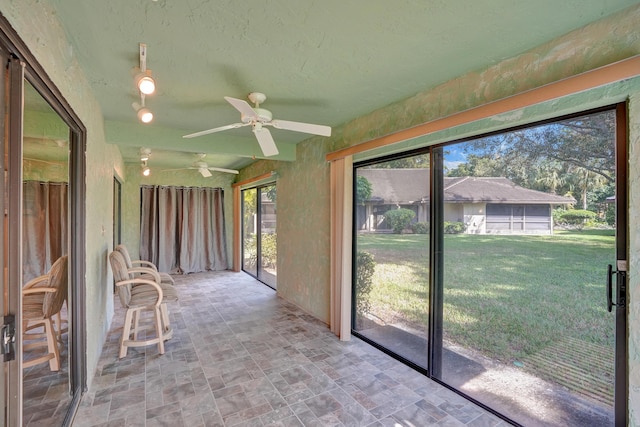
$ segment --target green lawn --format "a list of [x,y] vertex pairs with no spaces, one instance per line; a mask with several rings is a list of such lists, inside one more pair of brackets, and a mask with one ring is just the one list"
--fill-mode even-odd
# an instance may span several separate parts
[[[444,245],[444,340],[481,352],[489,357],[509,363],[520,360],[561,338],[570,337],[603,346],[614,346],[614,316],[607,312],[605,288],[606,266],[615,260],[615,238],[612,230],[585,230],[581,232],[558,232],[553,236],[446,235]],[[411,326],[425,330],[428,314],[428,235],[358,235],[358,249],[374,254],[376,265],[371,296],[371,313],[389,323],[397,323],[399,319]]]

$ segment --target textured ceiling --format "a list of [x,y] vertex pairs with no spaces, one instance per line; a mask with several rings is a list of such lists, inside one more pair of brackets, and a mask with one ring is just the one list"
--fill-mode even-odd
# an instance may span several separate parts
[[[151,147],[153,160],[175,167],[194,158],[194,153],[205,152],[210,165],[239,168],[262,156],[249,127],[186,140],[181,135],[240,121],[238,112],[222,99],[226,96],[245,99],[248,92],[259,91],[268,94],[263,107],[271,110],[275,118],[337,126],[470,71],[482,69],[636,3],[628,0],[545,0],[525,1],[503,0],[476,1],[454,0],[289,0],[273,1],[207,0],[52,0],[58,19],[62,22],[76,57],[85,72],[104,113],[108,142],[120,145],[125,161],[137,161],[140,146]],[[147,106],[155,112],[153,124],[139,124],[130,103],[139,100],[133,81],[133,68],[139,65],[138,43],[147,43],[147,63],[158,83],[158,92],[147,99]],[[302,133],[272,130],[284,160],[295,156],[295,144],[310,137]]]

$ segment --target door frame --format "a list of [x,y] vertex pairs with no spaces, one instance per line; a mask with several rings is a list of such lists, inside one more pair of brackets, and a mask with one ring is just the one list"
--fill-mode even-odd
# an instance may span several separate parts
[[[629,210],[627,197],[628,177],[627,173],[628,129],[628,113],[627,102],[621,102],[600,107],[557,116],[544,120],[535,120],[529,123],[459,139],[435,145],[368,159],[353,164],[353,176],[357,176],[357,168],[370,164],[408,157],[421,152],[430,152],[431,183],[430,188],[430,243],[429,292],[429,328],[427,366],[426,370],[399,355],[395,352],[371,340],[354,330],[356,297],[355,292],[355,268],[353,268],[352,286],[352,334],[397,359],[472,402],[514,425],[519,425],[514,421],[440,379],[442,375],[443,315],[444,283],[443,270],[444,263],[443,252],[443,201],[444,151],[450,145],[482,137],[559,121],[605,111],[614,111],[616,120],[615,151],[616,185],[616,260],[620,266],[620,261],[628,262],[628,214]],[[623,274],[616,274],[615,312],[616,332],[615,347],[614,420],[615,426],[625,426],[628,419],[628,331],[626,301],[627,277]],[[352,265],[356,267],[355,244],[357,240],[356,211],[354,208]],[[354,178],[354,198],[356,193],[356,182]],[[607,303],[604,294],[603,304]],[[623,271],[619,266],[616,270]]]
[[[86,128],[45,71],[4,16],[0,14],[0,47],[9,53],[14,68],[20,67],[23,73],[11,72],[9,86],[8,138],[9,160],[8,180],[9,190],[9,229],[8,244],[11,249],[9,256],[14,253],[8,264],[9,304],[5,309],[16,315],[16,324],[20,324],[20,312],[21,296],[20,287],[21,255],[22,165],[22,126],[23,84],[26,79],[69,127],[70,160],[69,173],[70,224],[74,224],[74,232],[70,234],[69,254],[72,261],[69,267],[70,295],[69,327],[72,332],[69,342],[71,402],[63,422],[65,426],[70,426],[87,383],[86,366],[86,350],[85,278],[86,266],[85,251],[86,233],[85,183],[86,169]],[[22,386],[21,339],[20,334],[16,334],[16,363],[8,362],[5,394],[7,407],[7,425],[21,425],[22,411]]]

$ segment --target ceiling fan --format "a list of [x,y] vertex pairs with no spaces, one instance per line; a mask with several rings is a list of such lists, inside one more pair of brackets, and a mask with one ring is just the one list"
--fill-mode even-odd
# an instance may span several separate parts
[[198,153],[198,160],[193,163],[192,166],[183,168],[171,169],[166,169],[163,171],[188,170],[198,170],[200,174],[204,177],[211,177],[212,175],[210,171],[214,171],[226,173],[237,174],[240,172],[236,170],[216,167],[211,167],[203,160],[207,155],[203,153]]
[[192,138],[226,130],[247,126],[252,126],[252,130],[259,144],[264,155],[269,156],[278,155],[278,150],[271,134],[265,126],[272,126],[277,129],[288,130],[324,136],[331,136],[331,128],[329,126],[282,120],[274,120],[271,111],[259,107],[266,99],[266,95],[259,92],[252,92],[248,95],[248,99],[256,105],[252,108],[247,102],[243,100],[225,96],[224,99],[228,102],[241,113],[241,122],[219,127],[182,136],[185,138]]

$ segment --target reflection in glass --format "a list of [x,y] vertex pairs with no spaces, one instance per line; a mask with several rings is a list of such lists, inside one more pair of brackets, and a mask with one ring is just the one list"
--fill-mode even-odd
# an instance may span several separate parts
[[69,341],[70,328],[69,283],[69,217],[69,128],[29,83],[25,81],[25,90],[23,140],[23,267],[23,365],[23,420],[26,425],[34,417],[41,417],[43,412],[48,409],[49,425],[61,425],[71,400],[70,389]]

